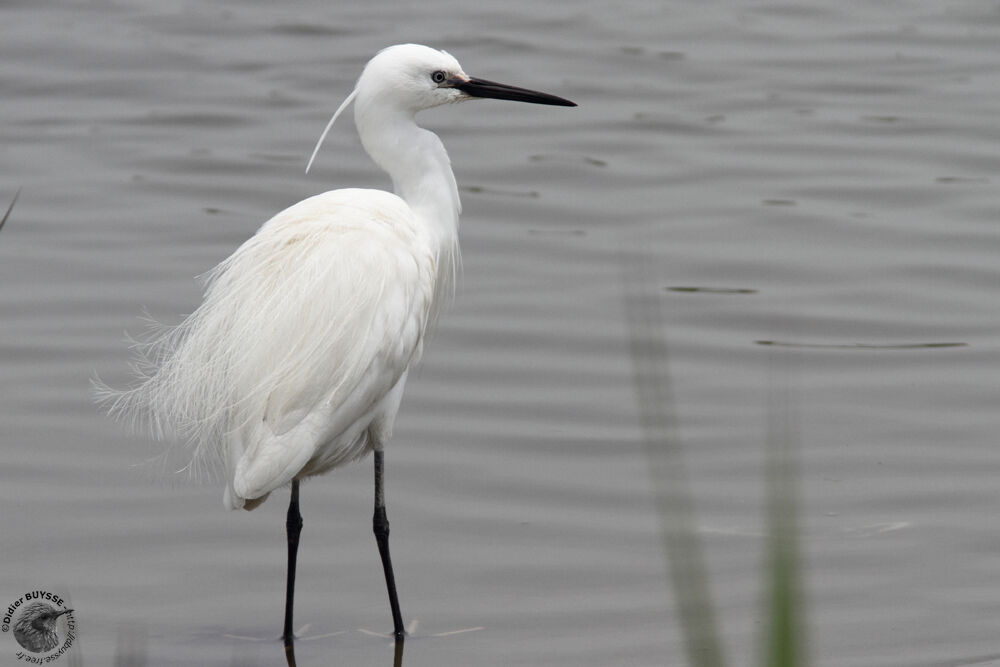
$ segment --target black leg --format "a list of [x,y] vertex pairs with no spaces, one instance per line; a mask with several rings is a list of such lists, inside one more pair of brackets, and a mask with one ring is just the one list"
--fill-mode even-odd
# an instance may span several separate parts
[[375,450],[374,457],[375,503],[373,522],[373,529],[378,546],[383,566],[390,603],[394,627],[394,634],[398,645],[403,641],[405,636],[388,546],[389,524],[386,513],[384,497],[383,476],[383,451]]
[[402,667],[402,662],[404,642],[402,639],[398,639],[395,641],[394,652],[394,658],[393,667]]
[[288,549],[288,565],[286,585],[286,596],[283,638],[287,662],[290,667],[295,667],[295,663],[293,643],[294,639],[293,628],[293,612],[294,588],[297,553],[299,538],[303,524],[299,509],[299,480],[293,480],[291,484],[291,496],[286,521]]

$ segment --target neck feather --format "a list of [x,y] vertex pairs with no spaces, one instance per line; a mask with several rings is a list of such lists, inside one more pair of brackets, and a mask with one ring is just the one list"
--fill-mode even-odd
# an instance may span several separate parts
[[437,135],[417,125],[412,112],[374,104],[366,104],[360,99],[355,106],[355,120],[363,146],[375,162],[391,176],[395,193],[409,205],[436,245],[438,258],[438,271],[435,302],[439,305],[453,294],[455,277],[460,263],[458,240],[458,225],[461,206],[456,182],[446,150]]
[[375,162],[391,176],[395,193],[407,202],[440,244],[452,244],[457,234],[458,218],[461,208],[457,187],[448,156],[440,139],[433,133],[417,126],[411,112],[383,108],[377,109],[358,105],[356,115],[356,122],[363,146]]

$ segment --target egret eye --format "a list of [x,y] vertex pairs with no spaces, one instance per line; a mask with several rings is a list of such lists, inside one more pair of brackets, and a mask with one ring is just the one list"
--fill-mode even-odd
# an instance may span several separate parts
[[438,84],[442,83],[446,80],[447,76],[444,71],[439,70],[432,73],[431,76],[432,81]]

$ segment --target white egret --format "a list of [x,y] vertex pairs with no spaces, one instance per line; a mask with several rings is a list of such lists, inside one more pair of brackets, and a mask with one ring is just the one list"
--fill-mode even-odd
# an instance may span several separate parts
[[310,197],[277,214],[210,274],[202,305],[179,326],[165,330],[140,349],[139,382],[127,391],[104,390],[113,415],[148,422],[155,434],[188,441],[194,462],[219,462],[226,472],[225,507],[252,510],[280,486],[292,486],[287,522],[289,552],[284,639],[291,660],[295,560],[302,523],[298,507],[299,481],[374,452],[375,507],[373,526],[385,574],[397,643],[405,636],[389,554],[383,480],[383,449],[390,437],[408,373],[421,356],[423,340],[451,286],[458,257],[457,231],[460,201],[448,154],[437,136],[414,122],[417,111],[481,97],[574,107],[575,103],[555,96],[470,77],[450,54],[421,45],[407,44],[386,48],[368,62],[354,89],[331,119],[313,154],[340,113],[353,100],[356,126],[365,151],[391,176],[395,193],[368,189],[340,189]]

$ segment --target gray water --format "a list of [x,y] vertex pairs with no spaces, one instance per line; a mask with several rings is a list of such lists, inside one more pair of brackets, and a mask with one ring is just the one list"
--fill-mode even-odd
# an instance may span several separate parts
[[[394,561],[405,618],[416,622],[405,665],[681,665],[685,659],[637,409],[623,305],[623,265],[646,267],[641,285],[663,308],[676,427],[726,654],[733,665],[755,664],[762,613],[764,455],[774,414],[790,416],[801,457],[801,534],[811,657],[823,667],[985,664],[999,660],[1000,577],[997,334],[1000,323],[1000,4],[984,2],[616,3],[420,3],[8,1],[0,3],[0,207],[24,187],[0,238],[0,536],[0,604],[36,588],[64,594],[76,610],[79,637],[65,664],[280,665],[285,493],[251,513],[223,511],[220,485],[189,483],[146,462],[161,448],[100,415],[87,393],[93,373],[116,386],[128,383],[126,332],[141,333],[141,311],[173,324],[200,301],[199,275],[222,260],[273,213],[308,195],[341,186],[388,187],[345,121],[334,128],[310,176],[302,170],[319,132],[373,52],[410,40],[447,49],[474,75],[552,92],[580,103],[578,110],[485,102],[426,111],[421,122],[443,136],[462,189],[464,273],[456,300],[411,379],[386,461]],[[309,625],[297,647],[300,665],[391,664],[392,643],[372,634],[392,626],[371,526],[371,462],[366,460],[304,485],[296,625]],[[0,663],[14,665],[14,641],[0,634]]]

